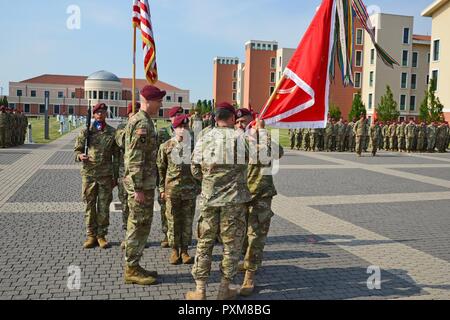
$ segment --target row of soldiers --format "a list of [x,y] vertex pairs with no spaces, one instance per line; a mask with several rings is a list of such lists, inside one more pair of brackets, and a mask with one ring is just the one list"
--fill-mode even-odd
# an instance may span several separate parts
[[449,148],[450,140],[450,129],[447,122],[432,122],[428,125],[424,122],[419,123],[410,118],[409,124],[404,121],[388,121],[385,123],[377,121],[373,122],[381,129],[375,132],[376,137],[371,138],[370,131],[371,126],[366,118],[362,117],[358,122],[354,119],[350,122],[345,121],[341,118],[338,122],[330,118],[325,129],[320,128],[314,129],[289,129],[290,145],[291,149],[302,149],[306,151],[319,151],[356,152],[356,144],[357,134],[355,127],[357,123],[363,120],[364,126],[360,130],[360,140],[362,144],[362,149],[366,152],[374,144],[370,142],[376,140],[377,149],[382,149],[388,151],[413,152],[445,152]]
[[0,148],[6,148],[18,146],[24,144],[28,125],[28,118],[23,113],[16,109],[11,109],[1,105],[0,110]]
[[[196,290],[187,292],[186,300],[206,300],[206,283],[210,275],[213,248],[219,238],[224,247],[221,269],[222,277],[217,299],[233,299],[239,292],[229,287],[239,269],[246,274],[239,293],[245,296],[251,295],[254,289],[256,271],[261,267],[263,251],[273,214],[271,207],[272,199],[276,194],[272,176],[265,171],[271,168],[271,163],[261,163],[261,151],[277,159],[283,155],[283,149],[277,144],[272,142],[263,122],[257,120],[254,128],[244,131],[253,120],[251,112],[245,109],[236,110],[231,104],[224,103],[217,106],[214,118],[215,126],[204,127],[200,116],[196,122],[183,113],[183,108],[175,107],[170,110],[171,128],[157,130],[151,118],[157,115],[166,92],[152,86],[145,86],[140,93],[141,104],[135,106],[135,111],[130,104],[128,121],[116,130],[106,123],[107,106],[99,103],[93,110],[95,122],[78,136],[74,150],[76,162],[83,162],[81,171],[83,199],[86,205],[85,221],[87,232],[87,238],[83,246],[87,249],[99,246],[105,249],[111,246],[106,238],[109,225],[109,206],[112,200],[112,189],[119,185],[119,194],[123,207],[123,220],[126,238],[122,244],[125,258],[124,278],[126,283],[145,285],[157,284],[158,272],[146,270],[139,265],[150,231],[153,218],[153,207],[156,191],[161,205],[161,218],[165,237],[161,244],[173,249],[169,259],[170,264],[193,264],[192,274],[196,284]],[[197,230],[197,250],[194,260],[189,256],[188,248],[192,243],[192,232],[197,198],[200,194],[200,214]],[[197,128],[201,131],[197,143],[193,144],[192,131]],[[237,145],[244,146],[245,156],[241,159]],[[239,265],[240,255],[244,253],[244,263]],[[256,144],[255,150],[249,147],[250,143]],[[249,155],[256,150],[254,159]],[[86,141],[89,148],[86,153]],[[226,160],[219,158],[225,156]]]

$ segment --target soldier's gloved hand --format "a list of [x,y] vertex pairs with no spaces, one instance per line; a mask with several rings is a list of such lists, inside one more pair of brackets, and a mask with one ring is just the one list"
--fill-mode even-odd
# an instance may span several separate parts
[[134,193],[135,201],[140,204],[144,204],[145,202],[145,197],[144,192],[136,192]]
[[161,193],[160,194],[160,199],[163,201],[167,200],[166,199],[165,193],[163,192]]
[[83,154],[82,153],[79,157],[79,160],[86,163],[87,161],[88,163],[89,157],[87,155]]

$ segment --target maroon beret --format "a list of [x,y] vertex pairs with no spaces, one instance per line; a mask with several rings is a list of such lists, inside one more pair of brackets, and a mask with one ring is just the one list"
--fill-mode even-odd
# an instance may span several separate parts
[[0,110],[2,111],[6,111],[6,107],[2,105],[1,107],[0,105]]
[[182,125],[185,125],[189,123],[189,119],[188,115],[178,115],[173,122],[172,126],[174,127],[172,128],[176,128]]
[[222,109],[227,110],[231,112],[236,115],[236,111],[235,107],[228,103],[226,102],[225,102],[218,104],[216,107],[217,111],[218,110]]
[[170,118],[177,116],[178,114],[182,114],[184,113],[184,109],[180,106],[176,106],[172,107],[169,111],[169,113],[168,113]]
[[[128,115],[133,112],[132,105],[132,103],[129,103],[127,107],[127,115]],[[136,102],[135,105],[135,110],[136,112],[139,111],[141,106],[139,102]]]
[[107,109],[108,111],[108,106],[107,108],[106,104],[102,103],[98,103],[98,104],[94,106],[93,111],[93,113],[95,113],[100,110],[102,109],[106,111]]
[[253,116],[251,111],[249,109],[244,108],[236,110],[236,118],[238,119],[243,117],[250,116],[252,117]]
[[166,91],[160,89],[156,87],[151,85],[147,85],[140,91],[140,95],[144,97],[147,101],[158,101],[162,99],[166,94]]

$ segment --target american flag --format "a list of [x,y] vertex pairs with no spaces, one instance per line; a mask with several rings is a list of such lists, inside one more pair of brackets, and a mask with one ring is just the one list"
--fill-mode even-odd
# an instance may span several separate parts
[[150,83],[154,83],[158,80],[158,76],[156,60],[156,49],[151,21],[150,6],[149,8],[148,0],[133,0],[133,12],[132,19],[133,25],[141,30],[142,39],[143,43],[143,53],[145,73],[147,79]]

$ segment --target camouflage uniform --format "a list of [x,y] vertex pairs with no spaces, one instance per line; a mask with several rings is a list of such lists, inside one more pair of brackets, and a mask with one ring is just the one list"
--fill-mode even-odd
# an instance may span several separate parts
[[310,137],[311,137],[310,133],[310,129],[305,129],[307,128],[303,129],[302,128],[303,144],[303,148],[305,151],[309,151],[311,147],[310,142],[311,141]]
[[[240,154],[235,146],[246,146],[245,139],[239,135],[231,128],[216,127],[206,132],[199,140],[194,150],[191,168],[193,176],[197,179],[202,181],[201,203],[201,210],[198,225],[198,241],[196,255],[192,273],[195,280],[207,280],[210,274],[212,259],[212,253],[219,229],[224,247],[221,268],[223,278],[232,281],[236,274],[240,254],[246,230],[246,224],[245,217],[247,209],[246,203],[250,201],[251,197],[247,184],[247,165],[244,157],[236,159]],[[226,163],[224,158],[230,147],[232,152]]]
[[390,149],[389,140],[389,125],[385,124],[382,129],[383,141],[383,149],[387,151]]
[[8,121],[8,116],[6,112],[6,110],[2,111],[0,111],[0,147],[2,148],[6,148],[7,146],[7,141]]
[[116,134],[115,139],[120,151],[119,160],[119,167],[118,190],[118,196],[120,201],[122,205],[122,212],[123,230],[127,230],[127,223],[129,214],[128,199],[128,193],[124,186],[125,167],[124,165],[125,143],[125,134],[127,123],[120,123],[116,130]]
[[405,123],[401,123],[398,127],[397,125],[397,132],[396,132],[398,139],[398,147],[401,152],[404,151],[402,152],[406,151],[406,143],[405,130],[406,126]]
[[181,143],[174,137],[160,146],[158,154],[157,163],[159,174],[159,192],[165,194],[166,200],[166,218],[168,222],[168,234],[169,246],[173,248],[188,248],[192,243],[192,228],[195,211],[196,199],[199,192],[199,184],[192,175],[190,168],[190,151],[187,159],[183,152],[192,150],[191,146]]
[[397,130],[397,125],[395,124],[391,124],[389,127],[388,131],[390,139],[389,146],[390,144],[390,150],[394,151],[398,151],[398,147]]
[[348,151],[353,152],[355,151],[355,135],[353,131],[354,125],[355,127],[355,122],[351,121],[347,126],[348,145]]
[[361,155],[363,150],[365,137],[368,135],[366,121],[367,123],[366,119],[361,119],[356,122],[356,123],[353,129],[353,131],[356,137],[356,154]]
[[425,145],[426,139],[427,129],[426,125],[421,125],[417,127],[417,150],[418,152],[422,152],[425,151]]
[[[125,261],[128,267],[137,267],[141,258],[150,232],[153,215],[154,200],[157,177],[156,161],[158,149],[156,131],[153,122],[145,111],[141,110],[130,119],[125,131],[125,154],[124,158],[125,166],[125,171],[124,186],[128,193],[128,203],[130,211],[128,221],[126,237]],[[138,203],[135,199],[135,192],[144,192],[145,199],[143,204]]]
[[316,128],[318,140],[317,145],[317,147],[319,151],[323,151],[324,147],[324,129],[322,128],[318,128],[317,130]]
[[413,151],[413,146],[414,140],[416,133],[416,125],[414,124],[409,123],[405,128],[406,144],[406,150],[409,152]]
[[339,121],[336,125],[337,129],[336,138],[336,151],[343,152],[344,150],[344,144],[346,128],[345,124],[341,121]]
[[[166,215],[166,201],[161,199],[159,188],[157,190],[157,196],[158,202],[160,206],[160,213],[161,219],[162,233],[163,233],[165,237],[167,237],[168,227],[168,223]],[[172,131],[171,133],[170,128],[162,128],[158,130],[157,140],[158,148],[160,148],[166,141],[170,140],[172,136]],[[160,176],[158,175],[157,185],[159,185],[159,182]]]
[[370,126],[369,132],[371,151],[373,156],[375,156],[379,145],[380,136],[382,135],[380,126],[376,124],[374,124]]
[[[268,161],[273,158],[281,158],[284,153],[283,148],[271,141],[270,134],[265,130],[259,130],[260,135],[259,139],[261,147],[258,149],[258,153],[268,158],[264,163],[250,160],[248,170],[248,187],[250,191],[252,199],[248,204],[247,229],[247,236],[244,242],[243,251],[245,252],[244,267],[247,271],[256,272],[262,263],[263,253],[272,218],[274,214],[271,209],[272,198],[277,194],[273,180],[273,176],[270,171],[273,163]],[[272,150],[278,149],[277,154],[272,154]],[[267,143],[261,143],[262,140]]]
[[310,150],[314,152],[316,151],[318,140],[318,133],[317,129],[313,128],[311,129],[309,129],[310,135]]
[[[108,125],[105,128],[102,132],[93,126],[90,127],[89,148],[88,153],[89,161],[83,164],[81,169],[82,181],[82,193],[83,199],[86,205],[85,221],[88,237],[94,237],[101,238],[107,235],[109,224],[109,209],[112,199],[113,182],[118,178],[119,162],[119,149],[115,141],[115,129]],[[79,156],[84,154],[84,149],[87,130],[83,129],[77,138],[74,150],[75,154],[75,161],[80,163]]]
[[447,130],[447,126],[444,124],[443,124],[439,126],[437,130],[436,141],[436,146],[438,150],[438,152],[442,153],[446,152],[447,146],[448,148],[447,139],[447,134],[448,134]]
[[429,125],[427,129],[427,146],[428,152],[434,152],[435,150],[436,143],[437,127],[432,125]]
[[290,145],[291,150],[293,150],[295,146],[296,134],[296,129],[289,129],[289,133]]
[[302,129],[296,129],[296,147],[299,151],[301,149],[302,145],[303,137],[302,132],[303,134]]
[[332,123],[328,121],[325,129],[324,142],[324,150],[328,151],[327,152],[331,151],[332,145],[333,123],[332,125]]

